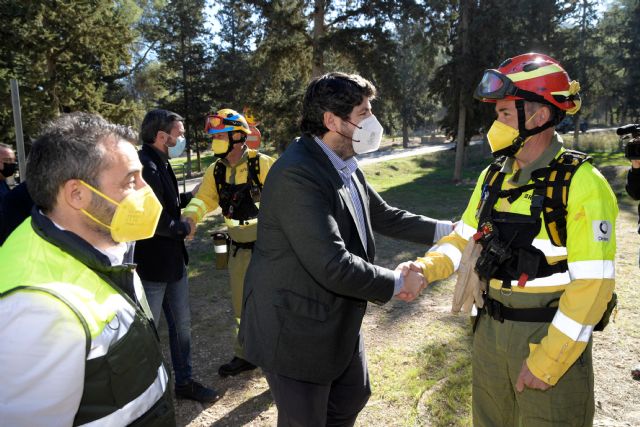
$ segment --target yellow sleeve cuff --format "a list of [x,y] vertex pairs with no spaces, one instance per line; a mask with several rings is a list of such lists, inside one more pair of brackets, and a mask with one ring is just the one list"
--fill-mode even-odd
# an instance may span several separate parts
[[441,253],[435,252],[428,252],[425,256],[417,259],[417,261],[423,265],[423,273],[428,283],[447,278],[454,272],[454,266],[449,257]]
[[536,377],[551,385],[555,385],[560,379],[569,369],[586,348],[587,343],[575,342],[563,344],[563,353],[565,353],[564,361],[560,361],[552,358],[546,353],[544,345],[529,343],[530,353],[527,362],[529,369]]

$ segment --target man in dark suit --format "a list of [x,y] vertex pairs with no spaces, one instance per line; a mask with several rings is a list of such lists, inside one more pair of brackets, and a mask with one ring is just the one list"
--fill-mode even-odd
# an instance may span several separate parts
[[152,238],[136,242],[135,261],[157,328],[159,322],[162,308],[168,325],[171,355],[175,378],[175,392],[177,397],[195,400],[204,403],[216,402],[220,397],[216,390],[208,388],[193,380],[191,360],[191,325],[187,268],[188,256],[184,241],[191,231],[188,223],[181,220],[181,208],[185,208],[192,197],[192,193],[179,193],[176,177],[169,162],[170,149],[178,145],[184,134],[183,118],[177,114],[166,110],[158,109],[148,112],[142,122],[140,136],[143,143],[139,156],[143,167],[142,176],[151,187],[162,205],[163,209],[155,234]]
[[407,272],[407,267],[401,265],[394,271],[373,264],[375,251],[373,231],[404,240],[428,244],[451,231],[451,222],[437,221],[389,206],[367,183],[353,155],[378,149],[383,129],[373,115],[370,102],[375,96],[375,89],[371,83],[357,75],[331,73],[312,80],[304,96],[301,127],[303,136],[292,143],[271,169],[263,189],[258,225],[258,237],[245,281],[241,334],[247,360],[263,369],[278,409],[278,426],[351,426],[371,394],[360,327],[368,301],[383,304],[395,295],[406,300],[413,299],[426,284],[421,276]]

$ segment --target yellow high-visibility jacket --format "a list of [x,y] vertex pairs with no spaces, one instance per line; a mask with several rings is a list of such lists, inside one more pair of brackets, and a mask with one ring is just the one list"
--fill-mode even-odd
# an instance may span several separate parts
[[[200,222],[204,216],[218,208],[219,204],[219,197],[214,174],[214,169],[217,162],[222,162],[226,165],[225,177],[225,181],[230,184],[241,184],[246,183],[249,177],[248,172],[248,161],[250,157],[258,156],[259,160],[259,170],[258,180],[264,185],[268,172],[275,160],[267,155],[259,154],[256,150],[248,149],[237,164],[232,166],[224,159],[219,159],[210,165],[206,171],[201,185],[197,193],[187,206],[183,211],[183,216],[193,219],[195,223]],[[225,222],[228,228],[230,237],[235,241],[242,242],[251,242],[256,240],[257,234],[257,218],[252,219],[243,224],[236,220],[225,218]]]
[[[536,294],[542,298],[546,295],[560,292],[559,308],[548,329],[548,333],[539,344],[531,343],[527,365],[533,374],[549,384],[554,385],[582,353],[588,344],[594,327],[600,320],[612,295],[615,283],[614,262],[616,247],[615,222],[618,212],[617,200],[606,180],[594,166],[587,162],[577,169],[571,181],[567,206],[567,235],[566,248],[552,245],[544,224],[532,244],[544,253],[549,264],[567,259],[568,271],[528,281],[523,288],[516,286],[517,281],[513,281],[511,291]],[[458,267],[464,246],[477,230],[478,224],[476,213],[480,204],[483,183],[488,167],[481,174],[461,220],[451,234],[443,238],[418,261],[423,263],[425,276],[429,282],[449,277]],[[499,198],[494,207],[497,211],[529,215],[532,189],[523,194],[511,204],[507,199]],[[514,173],[507,173],[501,188],[507,190],[515,187],[508,182]],[[501,280],[491,279],[490,288],[498,290],[503,286]],[[561,148],[556,158],[565,150]]]

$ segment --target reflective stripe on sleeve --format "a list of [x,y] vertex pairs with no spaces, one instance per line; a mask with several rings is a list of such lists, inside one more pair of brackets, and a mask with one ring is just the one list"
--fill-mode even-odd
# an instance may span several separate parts
[[473,227],[468,224],[465,224],[461,219],[456,225],[454,229],[454,230],[458,235],[462,236],[465,240],[469,240],[476,233],[477,229]]
[[188,216],[192,215],[196,217],[196,222],[200,222],[201,220],[207,212],[207,208],[206,203],[202,200],[195,197],[191,199],[191,200],[186,208],[184,209],[183,214]]
[[615,279],[615,273],[614,262],[609,260],[594,260],[592,261],[580,261],[568,263],[569,272],[572,280],[585,279]]
[[454,272],[458,269],[461,259],[462,253],[457,247],[449,243],[445,243],[440,245],[436,245],[429,249],[429,252],[437,252],[446,255],[452,262],[454,266]]
[[567,316],[558,309],[551,324],[554,326],[560,331],[574,341],[588,342],[594,327],[593,325],[584,325],[575,321]]

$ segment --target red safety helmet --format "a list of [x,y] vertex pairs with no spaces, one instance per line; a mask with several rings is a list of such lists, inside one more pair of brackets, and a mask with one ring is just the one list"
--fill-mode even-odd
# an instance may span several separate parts
[[580,86],[577,81],[570,81],[568,74],[558,62],[547,55],[535,53],[527,53],[505,60],[498,68],[485,70],[482,80],[475,90],[475,97],[484,102],[495,102],[500,99],[513,100],[522,100],[550,104],[569,114],[574,114],[580,109],[581,103],[579,92]]

